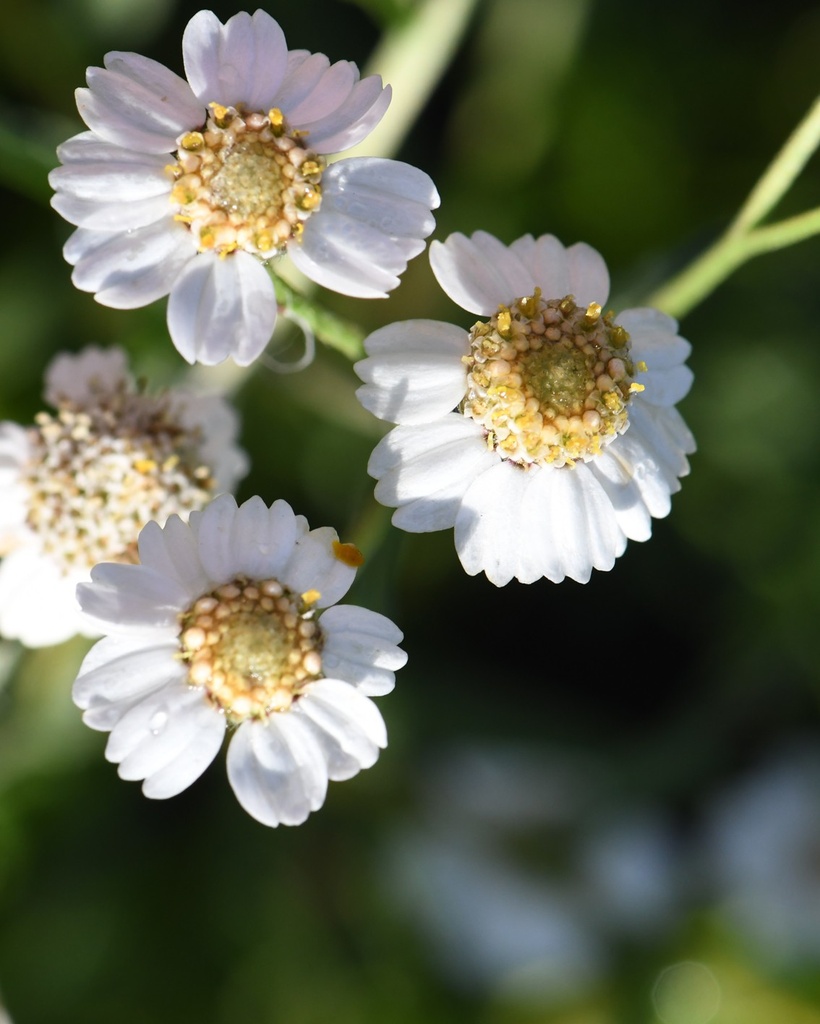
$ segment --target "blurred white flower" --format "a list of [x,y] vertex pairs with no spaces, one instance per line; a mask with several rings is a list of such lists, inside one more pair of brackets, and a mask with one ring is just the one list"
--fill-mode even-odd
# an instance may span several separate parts
[[550,878],[527,870],[495,852],[491,841],[444,828],[433,831],[414,830],[400,831],[394,836],[389,859],[391,894],[402,910],[422,931],[434,952],[436,966],[457,986],[471,992],[503,994],[508,998],[547,1005],[587,993],[609,972],[609,951],[582,917],[577,896],[561,877]]
[[57,355],[46,371],[45,399],[56,411],[39,413],[32,428],[5,421],[0,424],[0,552],[5,555],[0,566],[0,633],[34,647],[60,642],[78,633],[99,635],[82,616],[75,594],[77,583],[88,579],[92,566],[100,561],[133,559],[140,529],[150,520],[164,521],[173,513],[184,515],[208,502],[220,490],[231,490],[247,470],[246,454],[235,444],[239,424],[234,410],[220,397],[170,389],[152,396],[138,389],[127,369],[125,354],[119,349],[104,350],[90,346],[77,355]]
[[388,159],[352,158],[326,166],[325,156],[357,145],[381,119],[391,98],[378,75],[361,80],[356,65],[300,50],[288,51],[281,27],[259,9],[253,15],[239,13],[222,25],[211,11],[201,11],[187,24],[182,43],[187,82],[159,63],[134,53],[107,53],[104,68],[88,68],[88,87],[77,90],[78,110],[89,129],[64,143],[57,152],[63,165],[52,172],[53,206],[77,228],[64,249],[77,288],[95,293],[99,303],[117,308],[137,308],[169,294],[168,325],[174,344],[187,361],[213,365],[229,357],[246,366],[260,354],[271,337],[278,311],[273,283],[264,263],[286,250],[298,268],[313,281],[345,295],[367,298],[385,297],[433,228],[438,196],[430,177],[412,166]]
[[105,752],[125,780],[144,779],[144,795],[162,799],[178,794],[196,780],[215,757],[227,728],[234,730],[227,756],[228,779],[243,809],[265,825],[299,824],[324,803],[328,781],[347,779],[374,763],[386,742],[385,724],[371,697],[388,693],[394,687],[394,672],[406,662],[399,629],[386,617],[356,606],[335,605],[351,586],[361,555],[352,545],[340,544],[332,528],[313,529],[282,500],[268,508],[258,496],[238,507],[230,495],[222,495],[186,523],[172,516],[163,528],[150,522],[139,535],[139,565],[102,564],[94,568],[91,582],[77,588],[81,606],[108,635],[88,653],[74,687],[74,698],[90,728],[111,732]]
[[394,524],[413,533],[453,528],[461,564],[471,576],[483,571],[494,584],[503,585],[515,578],[527,584],[540,578],[588,580],[592,569],[610,570],[629,539],[647,540],[652,518],[666,516],[695,441],[674,406],[689,390],[693,374],[684,364],[690,350],[673,319],[653,309],[628,309],[617,318],[602,312],[609,290],[608,270],[598,252],[581,243],[566,249],[552,236],[522,237],[508,247],[487,233],[477,232],[470,239],[458,233],[430,247],[431,266],[444,291],[465,309],[485,317],[470,330],[426,319],[395,323],[372,333],[364,344],[369,357],[355,366],[365,384],[357,393],[363,405],[380,418],[399,425],[376,446],[367,469],[377,479],[376,496],[383,504],[397,506]]
[[820,964],[820,756],[816,748],[808,747],[781,752],[719,795],[708,808],[704,865],[722,916],[761,960],[777,968]]
[[654,941],[678,922],[682,891],[682,857],[667,822],[657,808],[613,805],[611,778],[604,763],[571,752],[496,742],[452,746],[438,756],[427,756],[421,777],[420,816],[397,829],[390,842],[384,879],[390,900],[430,941],[441,973],[459,987],[545,1005],[586,995],[609,974],[621,941]]

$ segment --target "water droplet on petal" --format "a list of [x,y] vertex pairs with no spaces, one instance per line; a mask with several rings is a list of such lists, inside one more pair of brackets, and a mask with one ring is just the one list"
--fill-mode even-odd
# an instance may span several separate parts
[[168,713],[163,710],[158,710],[151,718],[148,724],[152,735],[157,736],[163,731],[168,721]]

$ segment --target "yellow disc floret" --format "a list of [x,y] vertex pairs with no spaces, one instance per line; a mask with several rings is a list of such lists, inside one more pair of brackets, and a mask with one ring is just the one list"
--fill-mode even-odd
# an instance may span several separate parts
[[167,168],[174,181],[171,193],[175,219],[190,229],[200,251],[215,251],[224,257],[240,248],[266,259],[282,251],[290,239],[300,237],[304,222],[321,204],[321,179],[325,164],[323,159],[305,146],[303,134],[290,131],[282,112],[275,107],[264,114],[212,103],[204,130],[188,132],[178,138],[177,162]]
[[149,520],[165,521],[172,512],[184,516],[209,502],[216,484],[210,468],[200,462],[201,430],[182,426],[171,394],[152,395],[133,391],[125,380],[117,388],[96,393],[85,405],[64,399],[55,414],[41,412],[28,432],[31,454],[24,478],[29,491],[27,523],[56,565],[66,573],[105,561],[135,561],[138,533]]
[[271,714],[288,710],[307,684],[321,676],[322,633],[314,618],[314,601],[320,598],[317,590],[297,596],[275,579],[253,581],[238,577],[199,598],[181,617],[180,636],[181,657],[188,665],[189,684],[205,689],[208,698],[234,725],[248,718],[262,719]]
[[636,369],[629,356],[629,336],[597,302],[579,307],[571,296],[545,301],[539,289],[500,310],[487,322],[476,323],[470,334],[471,350],[465,360],[468,370],[468,388],[461,410],[485,427],[489,448],[525,467],[533,465],[572,466],[577,461],[589,461],[628,426],[628,404],[632,394],[644,388],[632,380]]

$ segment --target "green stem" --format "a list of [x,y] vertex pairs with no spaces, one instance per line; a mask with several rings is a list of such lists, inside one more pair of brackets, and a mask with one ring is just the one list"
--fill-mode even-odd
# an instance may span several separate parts
[[807,239],[820,233],[820,207],[791,218],[758,228],[741,235],[727,233],[680,274],[655,292],[645,303],[679,318],[689,312],[711,293],[717,286],[746,261],[756,255],[777,250]]
[[761,228],[757,227],[785,194],[820,144],[820,97],[817,98],[752,190],[737,215],[723,235],[704,253],[678,275],[655,292],[647,302],[677,317],[683,316],[703,300],[725,279],[752,256],[782,248],[820,233],[820,210],[813,210]]
[[271,272],[276,292],[277,300],[281,306],[291,310],[305,321],[317,340],[339,351],[352,361],[361,358],[364,354],[363,344],[364,332],[356,325],[320,307],[311,299],[300,294],[275,273]]
[[392,156],[398,149],[438,83],[462,37],[478,0],[420,0],[410,16],[389,29],[369,60],[365,74],[378,73],[394,89],[391,105],[384,119],[358,146],[341,154],[345,158],[352,156]]
[[792,184],[820,144],[820,97],[815,101],[807,114],[792,133],[753,189],[727,232],[732,237],[744,235],[748,230],[758,225],[775,206]]

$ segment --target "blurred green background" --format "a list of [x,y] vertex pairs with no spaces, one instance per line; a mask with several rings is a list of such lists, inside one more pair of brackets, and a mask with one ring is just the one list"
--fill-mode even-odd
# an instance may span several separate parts
[[[326,806],[297,829],[266,830],[238,808],[219,761],[187,792],[167,803],[148,801],[103,760],[104,736],[84,728],[68,694],[85,646],[80,641],[35,653],[0,644],[0,991],[14,1024],[445,1024],[465,1020],[499,1024],[820,1024],[820,794],[818,628],[820,601],[820,239],[750,262],[683,321],[696,384],[681,408],[700,445],[671,516],[590,584],[492,585],[461,571],[450,534],[401,535],[373,500],[366,460],[382,429],[353,399],[356,377],[343,357],[325,349],[305,373],[206,371],[200,381],[233,387],[253,468],[238,497],[285,498],[315,526],[331,524],[369,556],[349,600],[390,614],[405,632],[409,662],[382,707],[391,742],[374,769],[330,790]],[[435,237],[484,228],[508,242],[527,232],[592,243],[610,263],[615,310],[639,302],[717,236],[820,89],[820,6],[806,2],[728,4],[705,0],[480,0],[452,61],[398,155],[431,173],[443,197]],[[91,343],[123,345],[135,369],[159,387],[186,370],[164,331],[165,301],[132,313],[106,309],[73,288],[60,250],[71,229],[48,206],[47,174],[56,144],[81,130],[72,92],[110,49],[136,50],[182,71],[180,39],[195,4],[169,0],[11,0],[0,35],[0,170],[6,243],[0,249],[0,418],[30,422],[41,407],[42,370],[55,352]],[[366,64],[383,31],[413,16],[413,0],[283,1],[265,7],[283,25],[289,44]],[[440,292],[422,255],[388,301],[366,303],[323,293],[320,301],[367,330],[415,315],[470,323]],[[797,213],[818,204],[820,176],[813,159],[777,213]],[[223,21],[237,9],[220,1],[212,6]]]

